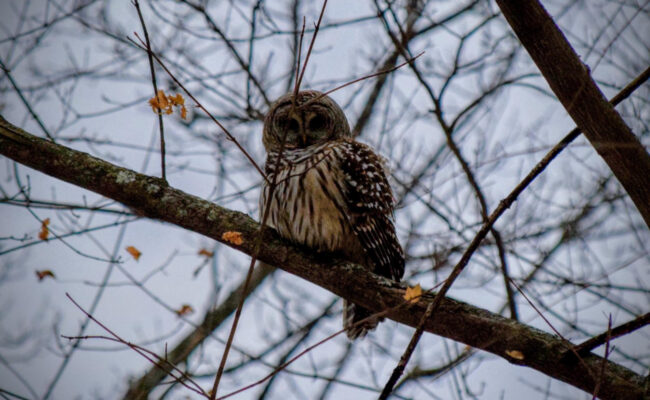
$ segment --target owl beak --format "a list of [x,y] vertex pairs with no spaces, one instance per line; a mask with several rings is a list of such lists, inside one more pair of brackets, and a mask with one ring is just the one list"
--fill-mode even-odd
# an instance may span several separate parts
[[307,134],[304,122],[305,121],[301,118],[295,118],[296,121],[298,125],[298,137],[300,141],[301,145],[301,147],[303,147],[307,145]]
[[290,128],[295,141],[298,142],[299,146],[303,147],[307,146],[308,142],[308,133],[306,129],[304,115],[291,111],[288,116]]

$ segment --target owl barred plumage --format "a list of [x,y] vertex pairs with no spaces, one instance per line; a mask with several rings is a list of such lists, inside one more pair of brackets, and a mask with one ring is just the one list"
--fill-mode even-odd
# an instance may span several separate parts
[[[345,114],[334,101],[316,91],[300,91],[295,100],[291,92],[276,101],[265,118],[263,142],[267,151],[266,172],[270,182],[275,182],[266,223],[277,230],[280,235],[292,241],[320,252],[334,253],[345,259],[362,265],[380,275],[399,281],[404,274],[404,255],[397,238],[392,220],[393,208],[393,197],[386,175],[383,159],[375,154],[371,148],[353,140]],[[364,335],[379,323],[380,319],[375,318],[353,327],[355,323],[371,315],[368,309],[344,301],[344,327],[349,338],[353,339]],[[265,182],[260,201],[261,214],[269,200],[270,185]]]

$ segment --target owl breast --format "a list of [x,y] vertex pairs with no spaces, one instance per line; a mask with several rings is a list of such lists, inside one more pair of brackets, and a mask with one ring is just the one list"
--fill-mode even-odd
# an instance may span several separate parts
[[[313,155],[295,154],[288,153],[284,156],[283,165],[275,178],[269,174],[269,181],[275,181],[267,224],[273,227],[285,238],[318,251],[337,251],[351,247],[349,242],[357,240],[346,218],[345,203],[341,186],[342,174],[330,148],[323,148]],[[262,213],[269,195],[270,186],[265,185],[260,208]],[[267,169],[274,162],[271,156],[267,162]]]

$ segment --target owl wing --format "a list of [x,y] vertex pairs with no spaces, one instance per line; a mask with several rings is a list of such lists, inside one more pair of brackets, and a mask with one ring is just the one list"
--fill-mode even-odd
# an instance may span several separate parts
[[348,212],[348,218],[353,231],[361,243],[368,257],[374,263],[374,273],[399,281],[404,273],[404,254],[397,238],[392,220],[394,199],[385,173],[383,159],[374,153],[371,148],[361,143],[351,140],[344,140],[340,147],[341,168],[344,175],[344,185],[343,192]]

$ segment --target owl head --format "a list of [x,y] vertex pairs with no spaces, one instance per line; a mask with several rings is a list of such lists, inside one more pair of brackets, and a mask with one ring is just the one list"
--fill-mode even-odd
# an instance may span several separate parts
[[263,132],[263,142],[267,151],[278,151],[283,141],[285,150],[305,148],[332,140],[351,136],[349,124],[341,108],[328,96],[321,97],[321,92],[311,90],[299,91],[295,100],[293,92],[285,94],[274,103],[265,117]]

